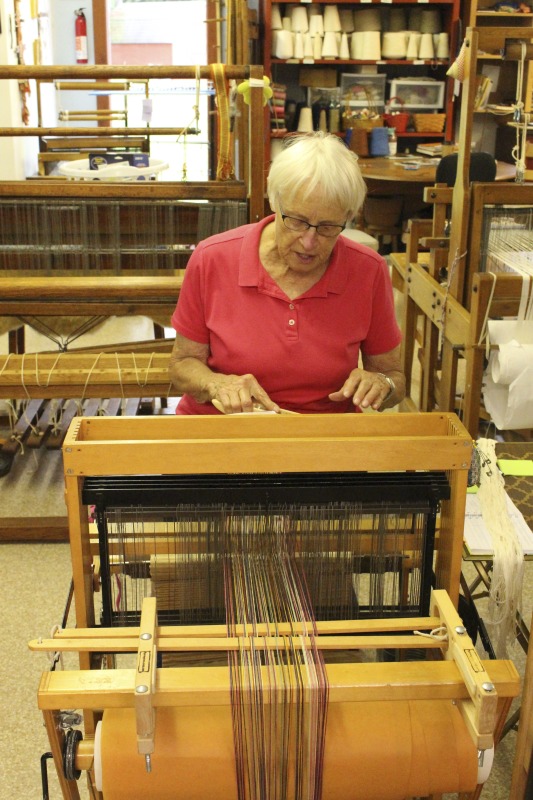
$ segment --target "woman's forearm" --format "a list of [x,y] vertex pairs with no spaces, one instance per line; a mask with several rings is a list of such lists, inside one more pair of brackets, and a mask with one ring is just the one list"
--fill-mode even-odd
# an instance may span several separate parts
[[216,378],[216,374],[204,363],[198,359],[193,357],[187,357],[178,359],[171,359],[169,367],[169,375],[173,386],[180,395],[187,394],[191,396],[198,402],[208,402],[215,396]]

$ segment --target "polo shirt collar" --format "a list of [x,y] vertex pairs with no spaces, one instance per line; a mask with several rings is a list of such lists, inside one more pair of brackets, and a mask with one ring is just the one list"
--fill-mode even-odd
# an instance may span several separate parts
[[[263,229],[274,220],[275,215],[270,215],[257,223],[247,226],[244,235],[240,257],[238,285],[244,287],[259,287],[264,285],[264,276],[265,272],[258,257],[260,239]],[[348,278],[348,269],[346,257],[348,248],[344,239],[341,234],[338,238],[333,250],[329,266],[325,273],[316,285],[303,294],[307,297],[318,297],[325,296],[329,293],[340,294],[344,291]]]

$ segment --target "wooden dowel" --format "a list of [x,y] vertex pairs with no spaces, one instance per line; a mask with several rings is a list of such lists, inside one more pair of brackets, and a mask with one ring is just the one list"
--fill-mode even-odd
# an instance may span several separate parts
[[[173,79],[196,79],[198,70],[201,79],[211,79],[211,66],[203,66],[131,65],[127,66],[111,65],[63,65],[49,66],[41,65],[37,66],[27,65],[3,65],[0,69],[0,79],[32,80],[97,79],[111,79],[115,78],[128,80]],[[247,79],[250,75],[250,68],[246,66],[225,65],[225,74],[228,79]]]
[[49,137],[54,136],[66,136],[81,137],[91,136],[98,137],[115,135],[123,138],[127,136],[158,135],[180,136],[185,135],[196,135],[201,132],[193,128],[174,128],[168,127],[158,128],[152,127],[126,128],[118,127],[100,127],[96,128],[86,127],[56,127],[52,128],[32,127],[0,127],[0,136],[6,137],[17,136]]
[[[293,639],[296,647],[315,648],[322,650],[384,649],[392,648],[397,649],[419,648],[424,649],[437,649],[443,646],[437,639],[413,635],[385,635],[341,636],[320,636],[313,640],[309,636],[287,637],[267,636],[263,637],[167,638],[159,641],[159,652],[212,652],[246,650],[269,650],[283,649],[289,639]],[[117,640],[104,638],[82,639],[41,640],[30,643],[30,649],[37,651],[84,652],[138,652],[138,639],[134,637]]]
[[[441,624],[440,618],[436,616],[423,617],[380,619],[352,620],[330,620],[316,621],[315,626],[319,635],[338,635],[348,633],[362,634],[367,633],[394,632],[420,630],[432,630]],[[219,625],[186,625],[157,627],[157,640],[162,641],[166,638],[176,638],[182,636],[186,638],[200,638],[204,636],[210,638],[227,636],[227,629],[225,624]],[[139,628],[135,626],[129,628],[83,628],[58,630],[54,636],[54,641],[63,638],[122,638],[135,637],[139,635]],[[288,635],[303,632],[305,627],[295,622],[278,622],[276,626],[280,635]],[[267,623],[261,623],[256,626],[258,636],[266,635],[268,631]],[[243,625],[236,625],[236,636],[244,635],[245,629]]]
[[[130,81],[122,82],[98,81],[54,81],[54,88],[59,91],[97,91],[128,91],[130,88]],[[135,83],[144,83],[147,81],[136,80]]]

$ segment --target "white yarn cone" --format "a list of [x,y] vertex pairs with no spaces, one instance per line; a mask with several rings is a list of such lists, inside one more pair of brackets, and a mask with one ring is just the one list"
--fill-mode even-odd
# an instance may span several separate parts
[[388,59],[401,59],[406,57],[407,47],[406,35],[404,31],[390,31],[383,34],[382,47],[382,57]]
[[436,57],[440,59],[448,59],[450,54],[449,43],[449,34],[445,32],[442,32],[438,34],[436,49]]
[[274,3],[272,6],[271,17],[271,24],[272,30],[278,30],[283,27],[281,14],[280,11],[280,7],[278,3]]
[[294,48],[293,47],[293,35],[291,31],[283,29],[276,32],[275,43],[275,56],[280,59],[288,59],[293,57]]
[[339,50],[339,58],[346,60],[350,59],[350,50],[348,40],[348,35],[345,31],[341,35]]
[[313,37],[313,56],[315,60],[320,60],[322,57],[322,38],[319,34]]
[[361,31],[356,31],[352,34],[351,41],[351,58],[354,60],[363,60],[363,46],[365,33]]
[[296,32],[294,35],[294,46],[293,57],[300,60],[304,59],[304,43],[303,34],[300,32]]
[[419,46],[421,37],[421,33],[416,31],[411,31],[409,35],[406,58],[411,59],[417,59],[419,54]]
[[311,36],[322,35],[324,34],[324,19],[322,14],[315,14],[310,17],[309,24],[309,31]]
[[336,4],[331,5],[326,5],[324,8],[324,32],[340,32],[342,28],[338,8]]
[[362,60],[376,61],[381,59],[381,37],[379,31],[366,31],[363,39],[362,56]]
[[307,12],[305,6],[296,6],[291,9],[290,20],[291,18],[291,30],[296,33],[302,32],[301,33],[308,31],[309,27]]
[[419,59],[430,59],[434,58],[434,50],[433,37],[431,33],[422,33],[419,48]]
[[312,109],[308,107],[302,107],[300,110],[298,122],[298,132],[309,132],[313,131]]
[[335,32],[326,30],[324,36],[322,47],[322,59],[334,59],[338,57],[338,52],[337,37]]
[[303,50],[305,59],[314,59],[313,38],[308,31],[303,36]]

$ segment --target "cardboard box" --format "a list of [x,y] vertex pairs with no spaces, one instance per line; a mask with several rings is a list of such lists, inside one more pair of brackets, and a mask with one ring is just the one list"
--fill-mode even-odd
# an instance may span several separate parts
[[301,67],[299,71],[299,86],[311,86],[329,88],[335,88],[337,85],[337,70],[328,68]]
[[138,167],[148,167],[150,163],[149,154],[145,153],[89,153],[89,170],[96,170],[101,166],[105,165],[126,163],[131,166]]

